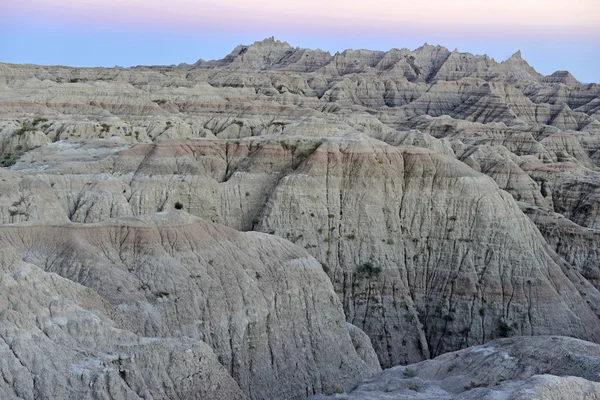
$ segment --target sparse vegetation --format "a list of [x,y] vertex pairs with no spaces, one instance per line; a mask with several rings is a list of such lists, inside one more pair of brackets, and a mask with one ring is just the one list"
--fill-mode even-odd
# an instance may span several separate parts
[[179,210],[183,209],[183,204],[181,202],[177,202],[174,204],[174,208],[177,210]]
[[407,378],[411,378],[416,376],[416,372],[412,369],[410,368],[406,368],[404,371],[404,377]]
[[347,238],[351,240],[354,240],[356,237],[354,233],[351,233],[347,235]]
[[[110,125],[104,123],[102,124],[101,125],[101,129],[100,133],[108,133],[110,130]],[[102,134],[101,136],[103,136]]]
[[373,277],[378,276],[381,272],[381,268],[377,266],[374,266],[371,262],[367,262],[357,267],[355,271],[355,274],[359,277],[370,279]]
[[48,119],[43,117],[38,117],[34,118],[34,119],[32,123],[32,127],[33,125],[34,127],[44,122],[48,122]]
[[514,330],[515,329],[504,320],[503,319],[498,322],[498,328],[499,336],[504,338],[510,336]]
[[153,102],[160,106],[161,105],[165,104],[166,102],[167,104],[167,100],[165,99],[156,99],[151,101]]
[[2,161],[2,166],[7,167],[9,167],[15,164],[17,160],[17,158],[14,152],[8,152],[4,153]]
[[21,128],[20,128],[12,134],[15,136],[20,136],[26,133],[27,132],[37,131],[39,130],[35,125],[23,124],[22,124]]

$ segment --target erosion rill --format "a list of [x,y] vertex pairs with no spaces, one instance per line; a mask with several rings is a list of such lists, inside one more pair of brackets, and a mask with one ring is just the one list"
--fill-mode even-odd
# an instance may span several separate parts
[[[1,398],[141,398],[298,399],[347,391],[348,398],[477,398],[502,395],[541,398],[582,391],[600,396],[600,251],[600,85],[582,85],[565,70],[543,77],[517,53],[504,62],[434,46],[387,51],[349,50],[333,55],[268,39],[238,48],[224,59],[174,67],[80,68],[0,64],[0,367]],[[502,376],[494,383],[485,376]]]

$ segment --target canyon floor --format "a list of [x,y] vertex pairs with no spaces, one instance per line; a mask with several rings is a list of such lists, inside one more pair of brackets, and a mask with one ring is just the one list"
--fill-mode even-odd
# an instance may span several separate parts
[[337,54],[295,47],[271,38],[246,46],[240,45],[222,60],[200,61],[192,65],[97,68],[0,64],[0,376],[1,399],[454,399],[600,398],[600,85],[582,84],[566,71],[540,75],[517,53],[504,61],[430,45],[389,51],[347,50]]

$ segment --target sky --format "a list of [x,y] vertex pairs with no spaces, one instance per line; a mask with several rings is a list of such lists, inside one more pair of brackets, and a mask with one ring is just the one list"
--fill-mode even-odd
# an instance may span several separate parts
[[500,62],[520,49],[523,57],[542,74],[549,74],[557,70],[568,70],[583,83],[600,82],[600,0],[367,0],[130,0],[0,0],[0,62],[80,66],[101,66],[166,65],[222,58],[239,44],[247,44],[273,36],[294,46],[323,49],[334,52],[350,48],[357,49],[388,50],[392,48],[417,48],[426,42],[477,54],[487,54]]

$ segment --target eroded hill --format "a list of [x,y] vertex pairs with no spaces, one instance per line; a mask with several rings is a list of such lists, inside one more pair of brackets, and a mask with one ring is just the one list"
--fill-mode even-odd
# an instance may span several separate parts
[[[12,255],[5,268],[14,268],[19,258],[39,274],[56,273],[107,303],[101,317],[132,336],[197,341],[225,369],[213,379],[235,379],[237,386],[230,396],[288,398],[345,388],[379,370],[374,354],[383,367],[412,363],[502,337],[522,335],[562,335],[600,342],[600,86],[582,85],[564,70],[546,77],[538,73],[517,53],[504,62],[434,46],[386,51],[350,50],[333,55],[268,39],[249,46],[240,46],[224,59],[174,67],[138,67],[127,69],[50,67],[0,64],[0,222],[0,245]],[[183,392],[163,392],[158,397],[186,396]],[[38,313],[35,305],[23,313]],[[133,390],[140,397],[143,384]]]

